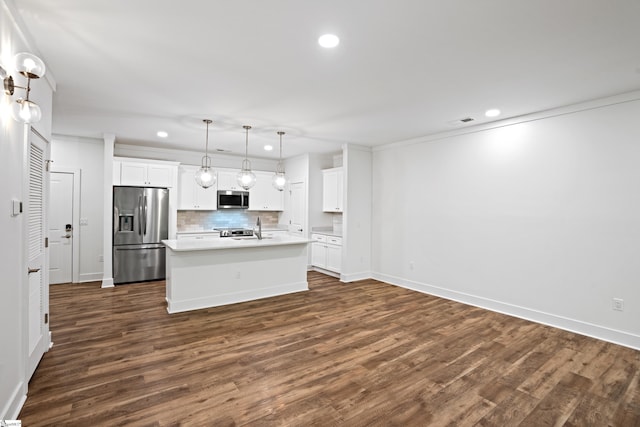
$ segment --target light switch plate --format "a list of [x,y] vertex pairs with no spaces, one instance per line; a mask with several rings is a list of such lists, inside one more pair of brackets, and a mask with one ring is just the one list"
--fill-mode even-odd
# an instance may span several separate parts
[[12,202],[12,216],[16,216],[22,213],[22,202],[18,200],[13,199]]
[[86,218],[80,218],[80,226],[88,226],[88,219]]

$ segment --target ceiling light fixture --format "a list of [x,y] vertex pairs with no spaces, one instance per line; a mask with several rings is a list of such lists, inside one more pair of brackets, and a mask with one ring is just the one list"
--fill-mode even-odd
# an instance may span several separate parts
[[325,34],[321,36],[320,36],[318,40],[319,45],[325,48],[332,48],[337,47],[340,41],[338,37],[336,35],[332,34]]
[[256,182],[256,178],[255,174],[251,170],[251,164],[248,158],[248,136],[249,130],[252,126],[246,125],[243,126],[246,132],[245,157],[242,163],[242,167],[240,171],[237,176],[237,182],[243,189],[248,190],[254,186]]
[[271,151],[273,150],[273,146],[271,145],[265,145],[264,148],[265,151]]
[[166,138],[168,137],[168,133],[165,131],[158,131],[157,134],[158,137],[162,138]]
[[208,155],[208,134],[209,126],[213,121],[209,119],[204,119],[203,122],[206,123],[206,137],[205,154],[202,158],[201,167],[195,174],[195,180],[197,184],[206,189],[212,186],[216,183],[216,175],[215,171],[211,167],[211,159]]
[[490,109],[485,112],[485,116],[488,117],[495,117],[499,116],[501,112],[500,111],[499,109]]
[[12,117],[17,121],[23,123],[33,123],[37,122],[41,119],[42,115],[40,107],[34,102],[29,99],[30,89],[30,83],[32,79],[37,79],[41,77],[45,74],[46,68],[44,63],[41,59],[34,55],[26,52],[15,54],[16,71],[27,78],[27,87],[15,85],[13,77],[6,72],[5,68],[0,67],[0,78],[2,78],[4,91],[6,95],[13,95],[16,88],[25,89],[25,98],[20,97],[12,102]]
[[286,133],[283,131],[278,131],[277,133],[280,139],[280,152],[279,159],[278,163],[276,167],[276,171],[272,179],[272,184],[275,189],[279,191],[283,191],[287,183],[284,167],[282,160],[282,136]]

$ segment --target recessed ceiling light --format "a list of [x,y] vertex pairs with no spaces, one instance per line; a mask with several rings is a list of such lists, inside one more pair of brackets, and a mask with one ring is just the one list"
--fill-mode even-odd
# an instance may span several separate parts
[[158,131],[157,134],[158,137],[162,138],[166,138],[168,137],[168,133],[165,131]]
[[265,145],[264,148],[265,151],[271,151],[273,150],[273,146],[271,145]]
[[490,109],[485,112],[485,116],[488,117],[495,117],[499,116],[501,112],[500,111],[499,109]]
[[331,34],[327,34],[320,36],[318,40],[319,45],[325,48],[332,48],[336,47],[339,43],[340,42],[339,38],[335,35]]

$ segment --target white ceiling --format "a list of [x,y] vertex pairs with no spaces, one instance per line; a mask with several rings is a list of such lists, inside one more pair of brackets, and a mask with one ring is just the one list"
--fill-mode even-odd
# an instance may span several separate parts
[[[286,131],[283,141],[285,158],[303,152],[332,152],[347,143],[375,146],[451,130],[453,121],[469,116],[476,118],[475,124],[487,122],[483,112],[490,107],[502,109],[502,119],[596,98],[640,89],[640,0],[446,0],[321,0],[181,0],[13,0],[58,86],[54,98],[53,133],[95,137],[114,132],[119,143],[203,151],[206,131],[201,119],[212,118],[210,137],[212,147],[244,153],[244,124],[253,125],[249,138],[250,156],[277,157],[276,130]],[[318,46],[317,38],[328,31],[338,35],[342,43],[331,51]],[[163,140],[155,136],[157,130],[167,130],[169,137]],[[270,155],[261,149],[267,142],[276,147]]]

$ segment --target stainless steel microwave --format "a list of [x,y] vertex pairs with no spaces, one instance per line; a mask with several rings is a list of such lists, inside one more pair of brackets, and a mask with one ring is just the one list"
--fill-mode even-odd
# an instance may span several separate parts
[[217,209],[249,209],[249,191],[234,191],[219,190],[217,193]]

